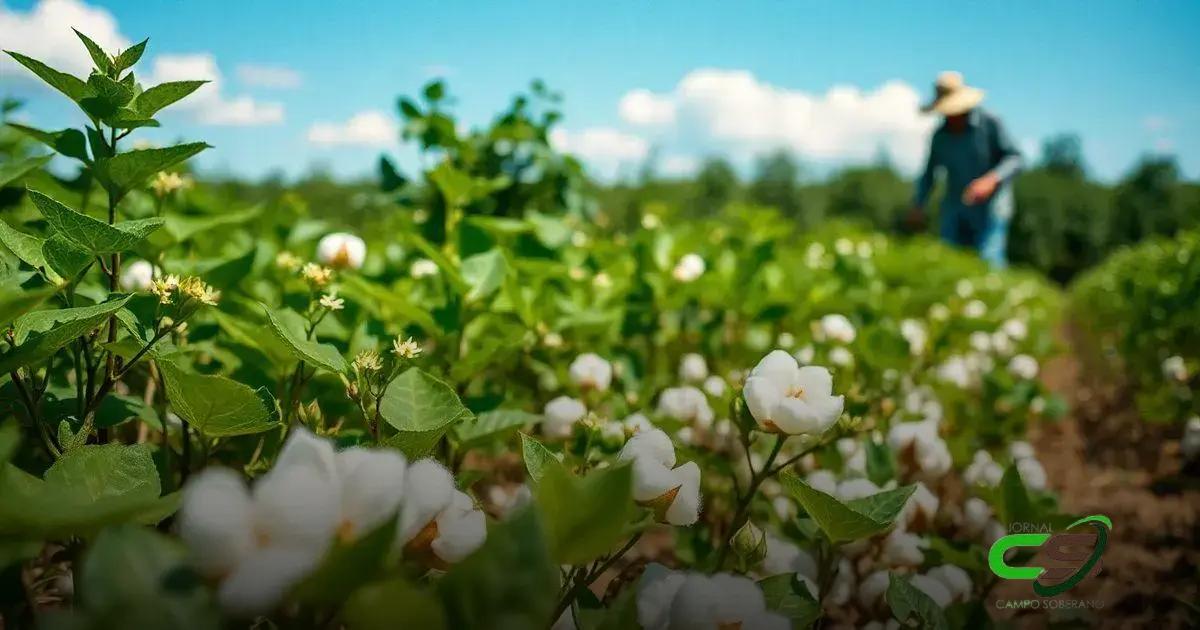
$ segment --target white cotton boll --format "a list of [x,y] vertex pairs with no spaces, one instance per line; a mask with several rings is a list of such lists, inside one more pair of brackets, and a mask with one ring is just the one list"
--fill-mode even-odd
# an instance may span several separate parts
[[832,364],[841,367],[848,367],[854,364],[854,358],[851,352],[845,348],[841,347],[835,347],[829,351],[829,359]]
[[1175,355],[1164,360],[1162,364],[1162,372],[1167,378],[1182,382],[1186,382],[1189,376],[1186,364],[1184,360],[1181,356]]
[[953,565],[942,565],[933,568],[926,572],[928,576],[941,582],[951,596],[951,601],[966,601],[972,590],[972,584],[969,574],[961,568]]
[[930,597],[940,608],[944,608],[950,604],[953,600],[952,594],[941,581],[926,575],[913,575],[910,579],[910,584]]
[[600,433],[601,441],[607,445],[614,446],[619,446],[623,444],[626,438],[624,426],[620,423],[611,421],[600,426]]
[[341,509],[340,490],[335,479],[317,474],[314,469],[303,466],[284,466],[277,463],[275,468],[258,480],[252,491],[256,535],[267,541],[267,545],[311,550],[320,555],[331,542],[340,520]]
[[976,319],[981,318],[987,313],[987,307],[981,300],[973,300],[964,307],[963,313],[966,317]]
[[962,389],[967,389],[971,387],[974,382],[974,376],[971,368],[964,357],[955,355],[950,357],[936,368],[936,373],[938,378],[943,381],[951,383]]
[[437,537],[431,542],[431,548],[438,558],[449,563],[459,562],[482,545],[486,537],[486,519],[482,511],[476,507],[472,498],[463,492],[455,490],[450,504],[436,517]]
[[974,292],[974,287],[972,282],[967,279],[961,279],[956,283],[955,290],[955,294],[964,299],[971,297]]
[[[835,606],[844,606],[850,601],[856,590],[856,575],[851,561],[844,556],[839,561],[826,601]],[[869,542],[864,539],[856,542]]]
[[621,422],[627,434],[632,436],[644,431],[651,430],[655,428],[648,418],[641,412],[631,414]]
[[698,383],[705,380],[708,376],[708,367],[705,359],[702,355],[695,353],[688,353],[682,357],[678,370],[680,379],[685,382],[694,383]]
[[1007,320],[1003,323],[1001,328],[1005,335],[1015,340],[1022,341],[1028,336],[1028,326],[1024,320],[1017,318],[1012,318]]
[[152,264],[144,260],[136,260],[122,268],[119,280],[120,286],[124,291],[148,291],[153,284],[155,272]]
[[1047,482],[1046,473],[1040,462],[1033,458],[1027,458],[1016,461],[1018,471],[1026,487],[1033,490],[1044,490]]
[[1010,456],[1014,459],[1020,459],[1037,457],[1032,445],[1026,441],[1015,441],[1010,444],[1008,449]]
[[709,426],[714,418],[714,413],[704,393],[692,386],[666,388],[659,396],[657,411],[661,414],[677,420],[688,422],[695,422],[703,426]]
[[290,431],[286,441],[275,463],[274,471],[282,468],[301,467],[308,468],[318,475],[332,481],[337,478],[337,470],[335,450],[331,441],[317,436],[304,427],[297,426]]
[[715,398],[723,397],[727,389],[727,383],[719,376],[713,375],[705,379],[702,385],[703,390],[709,395]]
[[268,613],[280,603],[289,590],[311,572],[320,561],[321,556],[302,549],[275,547],[265,547],[250,552],[242,558],[236,569],[227,575],[218,589],[217,598],[222,609],[235,617],[249,617]]
[[361,268],[365,260],[366,252],[365,242],[359,237],[349,233],[340,232],[328,234],[319,240],[317,247],[317,257],[320,262],[331,267],[342,267],[356,269]]
[[673,277],[678,281],[684,283],[689,283],[694,281],[704,274],[706,267],[704,259],[697,254],[690,253],[683,256],[676,265],[672,272]]
[[862,478],[855,478],[842,481],[837,485],[836,496],[843,501],[849,501],[866,497],[871,496],[880,492],[880,488],[868,479]]
[[937,423],[927,421],[903,422],[891,425],[887,437],[888,446],[894,452],[898,453],[907,449],[911,446],[915,446],[918,441],[932,441],[937,439]]
[[924,555],[922,549],[925,545],[919,536],[900,529],[894,529],[885,537],[879,558],[884,564],[895,567],[908,566],[919,566],[924,560]]
[[638,623],[645,630],[665,630],[669,629],[672,603],[686,578],[686,574],[670,570],[660,564],[654,563],[648,566],[638,583],[636,603]]
[[903,319],[900,324],[900,331],[903,338],[908,342],[911,355],[916,356],[923,354],[928,342],[928,333],[926,327],[920,321],[913,319]]
[[745,381],[744,396],[751,414],[762,428],[769,431],[793,435],[822,433],[836,423],[843,410],[844,397],[832,395],[832,376],[827,369],[815,366],[800,367],[793,356],[781,350],[775,350],[762,359]]
[[207,575],[223,575],[235,567],[254,545],[253,514],[250,494],[240,476],[232,470],[220,467],[208,467],[192,478],[185,488],[180,513],[180,536],[192,551],[197,567]]
[[945,304],[939,303],[935,303],[929,308],[929,318],[935,321],[946,321],[951,314],[949,309]]
[[830,471],[821,469],[810,472],[806,477],[806,481],[810,487],[826,494],[833,495],[837,495],[837,480],[834,474]]
[[819,321],[819,331],[820,335],[823,340],[830,340],[846,344],[852,343],[856,337],[856,329],[846,316],[839,314],[830,314],[822,317]]
[[411,277],[415,279],[419,279],[427,277],[431,277],[437,275],[439,271],[437,264],[431,260],[423,258],[419,258],[410,265],[409,272]]
[[945,441],[939,437],[917,439],[915,444],[914,457],[918,468],[925,477],[935,479],[944,475],[952,468],[953,460]]
[[781,574],[794,573],[815,579],[818,574],[818,568],[815,560],[811,554],[789,541],[768,532],[766,536],[766,553],[761,565],[761,573],[763,577],[767,577]]
[[971,535],[982,533],[986,528],[991,520],[992,514],[992,509],[985,501],[977,497],[970,497],[964,502],[963,509],[963,518],[962,522],[963,528]]
[[983,541],[985,545],[989,546],[995,543],[999,539],[1008,533],[1003,523],[997,520],[992,520],[984,530]]
[[666,467],[674,467],[676,460],[675,450],[669,436],[662,430],[654,428],[639,433],[630,438],[619,455],[619,459],[632,461],[641,458],[648,458]]
[[1185,459],[1190,460],[1200,457],[1200,416],[1194,416],[1186,423],[1180,446],[1181,453]]
[[1036,359],[1028,355],[1021,354],[1013,357],[1009,362],[1008,369],[1013,375],[1026,380],[1032,380],[1037,377],[1039,370],[1039,366]]
[[406,472],[404,502],[401,512],[398,542],[406,543],[413,538],[453,501],[455,489],[452,474],[442,465],[433,459],[422,459],[412,464]]
[[341,486],[341,508],[342,518],[337,533],[345,539],[354,539],[372,530],[386,521],[397,516],[404,493],[404,480],[407,464],[404,456],[395,450],[352,447],[336,454],[336,463]]
[[857,594],[857,601],[864,610],[870,611],[875,609],[879,606],[890,583],[888,570],[879,570],[870,574],[860,582]]
[[1007,356],[1012,354],[1014,350],[1014,345],[1009,337],[1001,331],[997,331],[991,335],[991,344],[995,353],[1002,356]]
[[812,363],[815,357],[815,350],[812,345],[805,345],[793,354],[794,358],[802,365],[808,365]]
[[543,433],[549,438],[563,439],[570,436],[576,423],[584,418],[587,413],[586,407],[581,401],[564,395],[555,398],[548,402],[544,408],[543,413],[544,418],[542,424]]
[[569,366],[568,371],[570,380],[577,386],[584,389],[595,389],[599,391],[607,391],[611,385],[613,370],[611,363],[594,353],[586,353],[577,356]]
[[699,466],[694,462],[687,462],[672,471],[679,485],[679,489],[666,514],[666,523],[677,526],[689,526],[697,522],[701,509],[701,497],[700,488],[701,472]]
[[792,333],[786,332],[781,332],[776,340],[778,347],[785,349],[789,349],[795,345],[796,339]]
[[970,334],[968,341],[971,348],[977,352],[984,353],[991,351],[991,337],[986,332],[976,331]]
[[933,523],[940,504],[939,498],[931,492],[925,484],[918,481],[915,490],[906,502],[901,514],[901,521],[911,527],[917,524],[922,524],[927,527]]
[[963,480],[969,485],[983,485],[991,487],[998,485],[1003,473],[1003,469],[993,459],[988,451],[980,450],[974,454],[972,461],[963,472]]

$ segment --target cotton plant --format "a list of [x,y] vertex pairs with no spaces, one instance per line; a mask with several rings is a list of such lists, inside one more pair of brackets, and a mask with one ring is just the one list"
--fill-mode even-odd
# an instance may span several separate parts
[[320,263],[335,268],[360,269],[364,264],[367,251],[365,241],[357,235],[345,232],[335,232],[323,236],[318,242],[316,248],[316,258]]
[[639,581],[637,597],[637,619],[643,630],[679,630],[701,628],[716,630],[720,628],[735,627],[751,630],[782,630],[792,627],[787,617],[767,609],[763,593],[753,581],[746,577],[724,573],[710,575],[672,571],[660,565],[651,565]]
[[662,430],[652,429],[640,432],[627,441],[619,455],[619,460],[631,462],[633,467],[633,498],[641,504],[652,507],[658,520],[674,525],[686,526],[695,523],[699,516],[701,505],[700,487],[701,471],[696,462],[687,462],[676,467],[676,452],[671,440]]

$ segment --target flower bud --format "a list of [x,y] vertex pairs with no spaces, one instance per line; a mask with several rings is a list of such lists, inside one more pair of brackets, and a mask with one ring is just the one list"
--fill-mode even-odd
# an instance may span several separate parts
[[767,544],[765,532],[748,520],[734,535],[732,539],[732,549],[747,568],[757,565],[766,557],[767,549]]

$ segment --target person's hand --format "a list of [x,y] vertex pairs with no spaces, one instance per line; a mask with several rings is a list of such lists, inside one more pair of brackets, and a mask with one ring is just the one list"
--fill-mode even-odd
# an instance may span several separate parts
[[990,174],[986,174],[971,182],[964,191],[962,198],[963,203],[967,205],[976,205],[987,201],[995,191],[999,182],[997,176]]
[[911,232],[919,232],[923,231],[926,225],[926,218],[923,209],[919,206],[914,205],[910,207],[905,218],[905,224]]

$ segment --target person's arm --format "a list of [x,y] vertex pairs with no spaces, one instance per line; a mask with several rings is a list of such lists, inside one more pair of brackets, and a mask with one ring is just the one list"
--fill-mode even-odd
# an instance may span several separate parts
[[1002,123],[997,119],[991,119],[994,126],[994,135],[998,157],[998,162],[989,172],[996,180],[997,184],[1007,182],[1023,168],[1023,158]]
[[937,167],[936,135],[931,142],[926,164],[922,173],[915,184],[915,190],[912,205],[913,209],[918,210],[923,209],[932,190],[935,172]]

